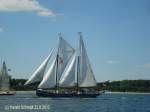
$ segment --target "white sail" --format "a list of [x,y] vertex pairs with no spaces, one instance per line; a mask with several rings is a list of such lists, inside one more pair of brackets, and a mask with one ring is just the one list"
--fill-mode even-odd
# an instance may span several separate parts
[[64,71],[64,69],[65,69],[67,64],[75,51],[69,43],[67,42],[60,36],[59,39],[58,54],[58,71],[57,78],[57,82],[59,82],[61,76]]
[[10,87],[9,83],[10,77],[8,74],[7,68],[5,62],[3,62],[3,65],[1,70],[0,81],[0,90],[3,91],[9,91],[9,85]]
[[62,87],[70,87],[75,86],[75,77],[76,63],[76,53],[74,53],[74,54],[68,63],[65,69],[59,82],[59,86]]
[[[56,86],[56,82],[58,85],[61,76],[64,71],[64,68],[65,70],[67,64],[72,56],[75,50],[71,47],[72,46],[68,44],[70,43],[67,43],[60,35],[59,41],[57,53],[55,57],[56,57],[54,62],[52,64],[48,70],[48,71],[44,77],[43,78],[43,79],[38,87],[39,88],[43,88],[41,89],[47,88],[51,88]],[[57,79],[56,77],[57,74]],[[56,71],[57,69],[57,73]]]
[[42,80],[46,69],[48,63],[52,55],[53,51],[53,49],[50,54],[48,56],[42,63],[33,73],[30,78],[29,78],[25,84],[25,85],[29,84],[40,81]]
[[92,70],[90,64],[87,54],[83,41],[81,34],[80,33],[80,36],[79,45],[80,43],[79,48],[79,59],[80,59],[79,63],[80,61],[79,66],[80,66],[79,69],[80,69],[79,72],[79,86],[82,87],[89,87],[96,86],[96,81]]
[[56,74],[55,76],[56,72],[56,58],[52,63],[47,72],[43,78],[43,79],[39,85],[38,88],[42,88],[43,89],[47,88],[51,88],[55,86],[56,84]]

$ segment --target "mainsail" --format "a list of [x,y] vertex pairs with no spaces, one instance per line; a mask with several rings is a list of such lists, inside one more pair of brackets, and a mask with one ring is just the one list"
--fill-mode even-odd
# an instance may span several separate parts
[[53,49],[50,54],[48,56],[41,64],[33,73],[30,78],[29,78],[25,84],[25,85],[29,84],[40,81],[42,80],[46,69],[48,63],[52,55],[53,51]]
[[43,79],[38,87],[39,88],[52,88],[56,86],[59,86],[59,81],[61,76],[64,71],[65,67],[66,69],[67,64],[75,51],[68,42],[65,41],[61,36],[60,34],[59,41],[59,42],[56,55],[55,57],[56,57],[53,62],[49,68],[47,72],[43,78]]
[[8,74],[7,68],[5,62],[3,62],[3,64],[0,75],[0,90],[3,91],[9,91],[9,82],[10,76]]
[[91,67],[87,54],[84,44],[81,34],[82,33],[79,33],[80,37],[79,42],[79,64],[77,65],[81,66],[79,68],[79,86],[82,87],[91,87],[96,86],[96,81]]
[[79,47],[74,54],[66,67],[66,69],[64,71],[60,81],[60,86],[62,87],[66,87],[75,86],[76,83],[78,85],[76,86],[83,87],[91,87],[96,86],[96,81],[90,64],[87,54],[83,41],[81,34],[79,32],[80,36],[79,43]]

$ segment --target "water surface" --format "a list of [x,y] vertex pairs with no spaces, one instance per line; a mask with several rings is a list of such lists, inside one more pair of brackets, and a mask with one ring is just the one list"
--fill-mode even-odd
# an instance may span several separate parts
[[[35,93],[36,92],[17,92],[17,94],[13,96],[0,96],[0,112],[35,112],[33,111],[38,112],[150,112],[150,94],[133,94],[135,93],[130,94],[116,93],[118,94],[111,93],[102,95],[97,98],[41,98],[36,96]],[[25,107],[26,106],[34,106],[34,109],[30,108],[31,109],[16,109],[13,107],[17,107],[17,108],[21,105]],[[46,108],[43,108],[44,104]],[[38,106],[39,109],[38,110],[36,106]]]

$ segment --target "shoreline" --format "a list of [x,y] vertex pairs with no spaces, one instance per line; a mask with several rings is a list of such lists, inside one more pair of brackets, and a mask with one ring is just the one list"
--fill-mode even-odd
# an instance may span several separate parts
[[147,92],[105,92],[105,94],[150,94],[150,91],[149,93]]

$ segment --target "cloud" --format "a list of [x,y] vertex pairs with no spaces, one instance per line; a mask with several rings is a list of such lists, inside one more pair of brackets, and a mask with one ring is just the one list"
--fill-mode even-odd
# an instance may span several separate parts
[[43,8],[43,10],[38,12],[37,14],[40,16],[46,17],[47,16],[55,16],[57,15],[52,12],[46,9],[44,10]]
[[142,68],[146,69],[150,69],[150,62],[147,63],[139,65],[136,65],[137,68],[141,68],[144,69]]
[[20,11],[27,12],[35,12],[38,14],[36,15],[47,17],[56,16],[56,14],[52,11],[50,9],[46,8],[40,4],[37,0],[0,0],[0,12],[22,12]]
[[0,32],[3,32],[4,30],[1,26],[0,28]]
[[150,69],[150,63],[147,63],[145,64],[141,67],[146,68]]
[[120,62],[116,60],[115,60],[108,60],[107,63],[112,64],[116,64]]

